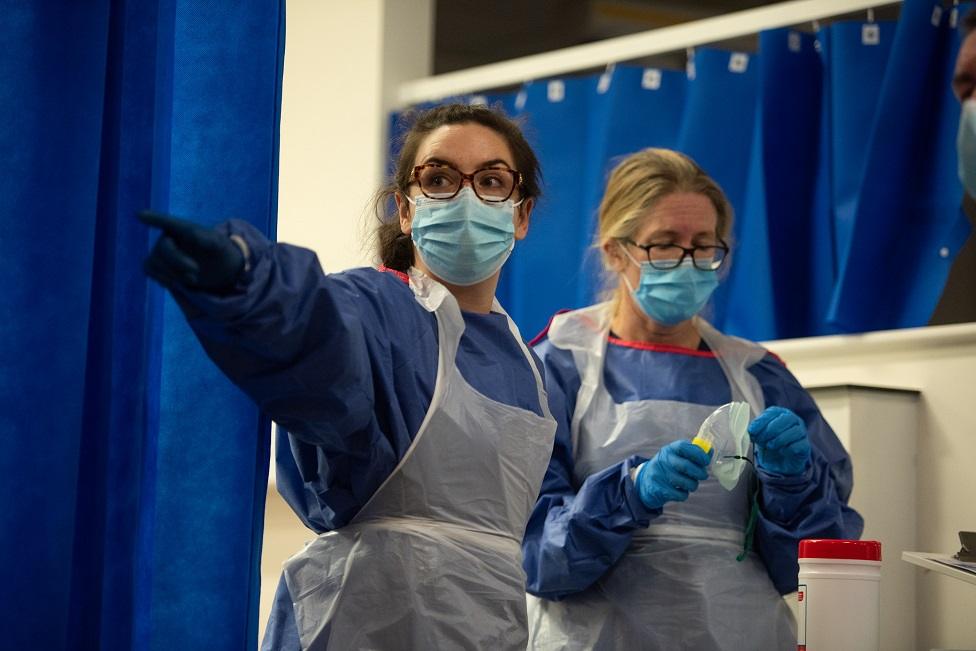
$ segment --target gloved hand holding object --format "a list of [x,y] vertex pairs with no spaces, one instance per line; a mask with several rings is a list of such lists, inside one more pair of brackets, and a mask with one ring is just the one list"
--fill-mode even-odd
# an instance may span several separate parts
[[696,490],[700,481],[705,480],[708,475],[707,468],[711,460],[711,453],[707,453],[687,440],[679,440],[666,445],[651,459],[640,466],[636,475],[635,482],[640,499],[648,509],[659,509],[668,501],[685,501],[690,493]]
[[811,449],[805,425],[802,419],[792,411],[786,408],[775,406],[768,408],[749,424],[748,431],[755,447],[756,458],[760,468],[766,471],[783,475],[798,475],[804,471],[810,459]]
[[246,259],[245,255],[246,245],[216,230],[189,221],[143,210],[138,218],[147,225],[161,229],[162,233],[145,262],[144,267],[146,274],[164,286],[181,285],[194,289],[218,293],[226,292],[232,288],[245,267]]

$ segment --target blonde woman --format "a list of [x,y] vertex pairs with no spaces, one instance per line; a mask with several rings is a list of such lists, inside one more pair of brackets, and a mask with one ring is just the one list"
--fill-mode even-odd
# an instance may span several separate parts
[[[648,149],[626,157],[612,173],[599,212],[598,246],[612,281],[609,302],[557,315],[535,344],[546,370],[551,409],[558,425],[553,455],[522,546],[530,599],[530,649],[795,649],[796,639],[791,617],[781,595],[797,590],[797,540],[810,537],[858,538],[864,525],[860,516],[846,505],[852,486],[851,461],[812,400],[779,359],[755,343],[723,335],[698,316],[728,265],[732,210],[721,189],[689,158],[672,150]],[[744,459],[724,459],[721,483],[714,478],[716,458],[689,442],[703,420],[717,407],[734,400],[747,402],[751,413]]]

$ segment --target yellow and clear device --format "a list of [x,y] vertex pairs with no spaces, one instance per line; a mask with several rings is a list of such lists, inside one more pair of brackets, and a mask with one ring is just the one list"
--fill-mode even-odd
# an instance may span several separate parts
[[725,489],[731,491],[736,485],[743,470],[748,462],[747,455],[749,445],[748,428],[750,414],[749,405],[744,402],[731,402],[719,407],[706,418],[692,442],[707,453],[714,450],[710,470]]

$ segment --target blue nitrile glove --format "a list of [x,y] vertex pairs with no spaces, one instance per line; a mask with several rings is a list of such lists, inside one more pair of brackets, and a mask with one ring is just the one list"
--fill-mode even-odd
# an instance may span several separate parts
[[226,292],[234,286],[245,266],[245,257],[242,246],[226,235],[193,222],[143,210],[138,218],[147,225],[161,229],[162,233],[144,264],[145,273],[165,287],[180,285],[194,289],[217,293]]
[[783,407],[774,406],[768,408],[749,424],[748,432],[755,446],[757,460],[760,468],[766,471],[783,475],[797,475],[803,473],[810,459],[811,449],[805,425],[802,419],[792,411]]
[[707,453],[687,440],[677,440],[665,446],[650,460],[641,465],[635,480],[639,496],[643,504],[649,509],[660,509],[667,501],[686,501],[689,494],[697,489],[699,482],[708,478],[707,468],[711,460],[711,452]]

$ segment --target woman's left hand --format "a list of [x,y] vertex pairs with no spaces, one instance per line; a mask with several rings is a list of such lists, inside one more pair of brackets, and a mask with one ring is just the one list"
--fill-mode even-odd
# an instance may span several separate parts
[[768,472],[784,475],[799,475],[805,470],[810,458],[811,448],[803,420],[791,410],[783,407],[774,406],[768,408],[748,425],[748,432],[756,448],[756,458],[760,468]]

